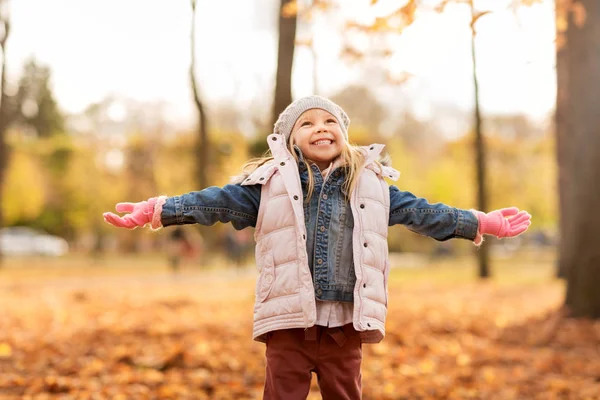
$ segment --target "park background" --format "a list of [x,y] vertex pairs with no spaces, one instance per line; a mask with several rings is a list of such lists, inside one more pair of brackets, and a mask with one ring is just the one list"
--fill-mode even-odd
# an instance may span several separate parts
[[[513,205],[532,213],[534,223],[525,234],[510,240],[487,240],[481,250],[461,239],[440,243],[397,226],[389,230],[391,272],[388,335],[382,344],[365,347],[364,398],[599,398],[598,317],[600,300],[593,293],[580,302],[566,293],[588,293],[573,271],[597,271],[593,231],[585,224],[598,218],[572,214],[567,227],[561,219],[574,204],[584,210],[598,204],[598,191],[575,174],[582,170],[593,177],[599,163],[585,164],[587,153],[565,145],[565,139],[593,149],[597,117],[585,114],[592,101],[574,89],[591,61],[567,49],[597,49],[598,44],[582,40],[579,31],[594,33],[590,18],[600,18],[594,1],[528,0],[423,1],[223,0],[216,2],[3,0],[1,4],[3,69],[0,111],[0,222],[3,227],[26,227],[62,238],[68,243],[68,253],[58,257],[36,254],[14,256],[5,248],[0,269],[0,398],[260,398],[264,373],[263,348],[250,340],[254,277],[252,230],[239,235],[228,225],[183,228],[190,244],[173,270],[174,247],[169,228],[159,231],[117,229],[103,222],[102,215],[120,201],[141,201],[160,194],[175,195],[229,182],[247,159],[262,154],[276,117],[290,101],[307,94],[320,94],[338,102],[351,117],[350,139],[357,144],[385,143],[394,167],[402,173],[396,185],[419,196],[461,208],[490,210]],[[556,93],[562,77],[572,84],[568,107]],[[586,251],[577,252],[575,231],[587,233]],[[577,260],[574,253],[586,254],[586,261]],[[310,395],[319,398],[316,382]],[[565,231],[571,239],[565,252]],[[564,162],[579,157],[581,164]]]

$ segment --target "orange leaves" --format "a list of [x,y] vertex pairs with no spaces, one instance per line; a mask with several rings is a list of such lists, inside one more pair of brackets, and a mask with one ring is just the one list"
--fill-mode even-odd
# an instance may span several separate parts
[[328,11],[334,7],[334,3],[330,0],[313,0],[310,6],[299,5],[297,0],[291,0],[290,2],[286,3],[282,9],[282,17],[289,18],[297,15],[299,17],[307,20],[311,20],[315,12],[324,12]]
[[[414,22],[417,9],[417,5],[416,0],[408,0],[403,6],[384,16],[376,17],[371,24],[361,24],[354,21],[348,21],[346,24],[346,29],[357,30],[366,33],[400,33]],[[370,4],[374,4],[377,2],[373,2]]]
[[[388,11],[383,15],[376,14],[370,23],[358,22],[354,20],[347,21],[345,25],[346,35],[346,42],[341,53],[341,57],[353,64],[366,58],[386,59],[391,57],[395,51],[390,43],[390,38],[402,34],[406,28],[414,23],[418,5],[418,0],[405,0],[403,5],[390,11]],[[388,71],[384,71],[387,83],[392,84],[401,84],[407,81],[410,76],[408,73],[404,73],[399,76],[394,76]],[[357,48],[356,43],[361,43],[361,39],[365,39],[373,44],[361,49]],[[371,1],[371,7],[378,6],[378,1]]]
[[396,15],[400,17],[404,22],[407,26],[413,23],[415,19],[415,15],[417,8],[416,0],[409,0],[406,5],[400,8],[396,11]]
[[309,47],[309,48],[313,46],[313,38],[309,38],[305,39],[298,39],[295,41],[295,45],[301,47],[299,46]]
[[540,4],[544,1],[542,0],[517,0],[518,4],[518,5],[525,6],[532,6],[536,4]]
[[341,52],[341,57],[352,63],[356,62],[360,60],[364,57],[364,54],[360,51],[353,47],[349,45],[345,45],[347,46],[344,46]]
[[12,347],[7,343],[0,343],[0,359],[7,359],[11,357],[12,355]]
[[[58,281],[12,284],[13,290],[0,286],[0,303],[6,306],[0,316],[0,393],[10,398],[211,399],[261,399],[264,376],[264,345],[251,340],[254,277],[235,277],[195,272],[176,278],[146,275],[118,279],[96,276],[91,286],[86,280],[63,282]],[[596,351],[600,321],[565,321],[553,340],[545,347],[537,344],[552,311],[561,302],[562,286],[553,283],[525,286],[463,284],[451,286],[447,284],[411,285],[395,276],[393,270],[389,287],[390,300],[386,337],[380,345],[364,345],[363,380],[365,398],[387,400],[403,398],[451,399],[474,398],[595,398],[600,391],[600,363]]]
[[434,11],[440,13],[444,12],[446,7],[447,7],[452,0],[442,0],[434,7]]
[[573,14],[573,19],[575,23],[577,26],[581,26],[585,24],[587,17],[585,7],[579,2],[574,2],[571,6],[571,11]]
[[482,17],[486,15],[491,13],[491,11],[487,10],[486,11],[478,12],[474,15],[471,21],[471,28],[474,29],[474,27],[477,21]]
[[565,31],[566,33],[569,23],[571,17],[574,24],[579,27],[583,26],[586,22],[587,18],[587,13],[582,3],[576,0],[556,0],[556,25],[557,29],[556,46],[557,50],[562,49],[566,44]]
[[371,31],[389,31],[396,30],[396,26],[393,26],[396,24],[391,24],[390,22],[391,18],[389,17],[379,17],[377,18],[376,18],[372,25],[366,27],[366,30]]
[[394,85],[401,85],[407,82],[412,78],[414,77],[414,75],[408,72],[405,71],[397,74],[393,74],[389,71],[386,75],[386,79],[389,84]]
[[282,16],[286,18],[290,18],[298,14],[299,9],[298,5],[297,0],[292,0],[284,5],[282,8],[281,12]]
[[312,8],[319,11],[327,11],[335,7],[334,1],[330,0],[313,0],[312,3]]

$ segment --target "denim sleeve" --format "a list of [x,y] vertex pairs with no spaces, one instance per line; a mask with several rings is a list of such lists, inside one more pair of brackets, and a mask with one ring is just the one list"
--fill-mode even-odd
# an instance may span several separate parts
[[228,184],[223,187],[210,187],[203,190],[168,198],[162,208],[161,221],[163,226],[190,224],[213,225],[217,222],[231,222],[234,228],[240,230],[247,227],[256,225],[261,193],[261,185],[249,185],[245,186]]
[[478,228],[478,221],[471,211],[451,207],[441,203],[430,204],[426,199],[417,197],[409,192],[399,190],[396,186],[391,185],[389,188],[390,196],[390,207],[389,226],[400,224],[404,225],[410,230],[425,236],[431,237],[439,241],[443,241],[454,238],[462,238],[471,240],[475,239]]

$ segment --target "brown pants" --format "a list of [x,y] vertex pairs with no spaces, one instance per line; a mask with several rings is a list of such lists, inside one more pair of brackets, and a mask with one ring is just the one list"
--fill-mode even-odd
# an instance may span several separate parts
[[362,350],[361,341],[358,333],[353,328],[351,323],[339,328],[330,328],[315,326],[306,330],[302,329],[291,329],[274,331],[268,334],[266,353],[266,379],[263,400],[297,400],[306,399],[310,389],[312,372],[316,373],[323,400],[335,399],[354,400],[361,399],[361,372]]

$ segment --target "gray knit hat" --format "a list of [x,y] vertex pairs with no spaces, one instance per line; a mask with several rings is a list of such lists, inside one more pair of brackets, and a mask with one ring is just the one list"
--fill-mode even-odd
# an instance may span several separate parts
[[274,126],[274,133],[284,135],[286,142],[288,141],[294,125],[301,114],[310,109],[321,109],[326,111],[333,115],[337,120],[344,136],[348,141],[348,128],[350,121],[347,115],[341,107],[330,100],[316,95],[311,95],[297,100],[290,104],[279,116]]

